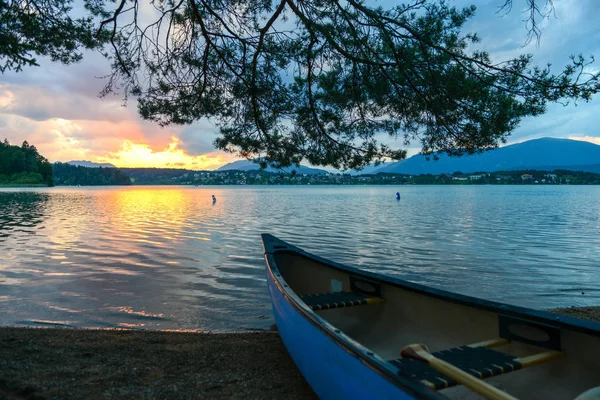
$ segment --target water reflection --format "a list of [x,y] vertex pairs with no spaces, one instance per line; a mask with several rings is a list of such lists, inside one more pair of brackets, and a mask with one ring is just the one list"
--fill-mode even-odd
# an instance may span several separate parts
[[600,299],[598,265],[600,254],[600,187],[402,187],[402,201],[394,200],[395,187],[196,187],[60,188],[28,190],[0,190],[0,325],[44,325],[201,330],[237,330],[247,328],[265,328],[273,323],[265,283],[260,232],[270,232],[318,254],[359,267],[471,295],[539,308],[544,307],[595,304]]
[[11,233],[15,232],[35,234],[38,227],[43,221],[47,203],[50,197],[47,193],[25,192],[9,192],[3,194],[0,204],[0,243],[7,240]]
[[[1,267],[0,295],[11,305],[1,317],[0,323],[9,324],[110,327],[114,326],[167,329],[237,329],[254,326],[265,317],[268,304],[262,273],[248,275],[243,272],[248,267],[234,264],[221,269],[232,247],[224,242],[230,235],[226,228],[226,206],[223,201],[212,206],[211,193],[223,200],[228,197],[220,190],[168,188],[55,189],[40,193],[0,192],[0,202],[6,221],[4,230],[17,231],[27,228],[36,215],[44,215],[45,234],[33,240],[24,240],[23,232],[12,236],[15,241],[6,244]],[[252,251],[254,259],[249,268],[254,271],[262,259],[259,247]],[[231,308],[237,295],[242,292],[250,294]],[[31,199],[46,198],[46,206],[36,205]],[[248,261],[244,255],[235,255],[239,260]]]

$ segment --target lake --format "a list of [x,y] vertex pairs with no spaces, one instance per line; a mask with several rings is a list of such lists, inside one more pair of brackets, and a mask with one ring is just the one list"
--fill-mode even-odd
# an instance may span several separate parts
[[[267,290],[260,233],[268,232],[320,256],[368,270],[472,296],[535,308],[600,305],[600,186],[308,186],[119,187],[0,189],[0,326],[60,326],[106,328],[114,327],[171,330],[232,331],[268,328],[273,322]],[[400,202],[395,199],[396,190],[402,194]],[[212,204],[213,193],[218,201]]]

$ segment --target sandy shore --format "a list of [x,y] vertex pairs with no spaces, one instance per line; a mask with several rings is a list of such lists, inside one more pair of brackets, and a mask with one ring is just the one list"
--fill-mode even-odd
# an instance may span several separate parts
[[[274,398],[297,399],[315,399],[316,397],[295,366],[286,351],[277,332],[217,334],[147,331],[10,328],[0,328],[0,397],[11,400],[74,399],[174,399],[219,398],[269,399]],[[600,306],[551,310],[565,315],[600,321]]]

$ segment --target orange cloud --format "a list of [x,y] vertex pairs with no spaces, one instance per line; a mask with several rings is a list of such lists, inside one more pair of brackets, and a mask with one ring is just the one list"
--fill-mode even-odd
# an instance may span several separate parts
[[178,168],[196,170],[211,170],[219,167],[228,162],[232,161],[234,157],[227,157],[227,154],[214,152],[198,156],[193,156],[186,154],[184,150],[179,147],[182,142],[176,137],[172,135],[170,144],[163,150],[159,151],[154,151],[148,144],[140,143],[135,143],[126,139],[122,144],[121,149],[115,152],[110,152],[108,156],[96,156],[94,162],[110,163],[118,167],[128,167],[132,168],[139,167],[174,168]]

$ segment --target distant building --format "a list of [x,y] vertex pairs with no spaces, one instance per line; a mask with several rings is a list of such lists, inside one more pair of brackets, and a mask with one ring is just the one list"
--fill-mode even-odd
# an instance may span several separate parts
[[478,180],[482,178],[484,176],[482,175],[473,175],[469,176],[469,179],[472,180]]
[[533,179],[533,175],[529,174],[523,174],[521,177],[523,181],[529,181]]

